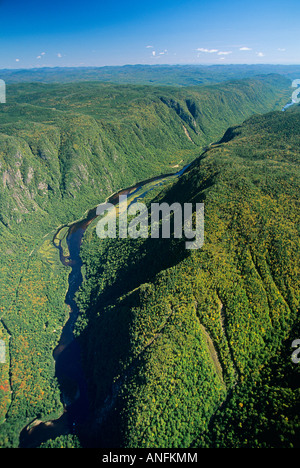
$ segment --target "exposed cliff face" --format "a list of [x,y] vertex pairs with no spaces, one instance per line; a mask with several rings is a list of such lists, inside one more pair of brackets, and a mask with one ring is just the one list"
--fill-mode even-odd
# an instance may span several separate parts
[[93,84],[48,85],[22,85],[21,90],[16,86],[11,89],[10,103],[0,107],[0,192],[2,196],[2,217],[6,224],[13,215],[19,222],[28,211],[51,211],[54,204],[57,211],[58,201],[81,199],[79,203],[73,204],[72,215],[80,215],[75,206],[88,208],[88,202],[95,204],[102,200],[100,196],[153,175],[170,171],[172,167],[185,164],[197,156],[203,147],[222,135],[228,126],[238,123],[254,113],[271,110],[287,91],[288,81],[281,77],[267,78],[184,90],[161,88]]

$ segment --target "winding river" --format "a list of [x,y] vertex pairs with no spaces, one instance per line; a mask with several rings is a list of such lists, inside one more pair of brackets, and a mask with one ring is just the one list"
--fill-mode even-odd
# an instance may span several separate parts
[[[53,357],[55,361],[55,373],[62,390],[62,401],[64,408],[64,412],[58,419],[45,422],[37,420],[24,428],[20,435],[20,448],[31,448],[38,447],[41,443],[65,434],[76,433],[77,425],[84,424],[89,415],[89,405],[87,384],[82,366],[80,349],[78,341],[73,337],[74,326],[79,314],[79,310],[74,297],[81,284],[83,279],[81,271],[82,263],[80,255],[80,249],[83,236],[88,226],[97,216],[95,207],[90,210],[85,218],[69,225],[65,239],[68,247],[68,254],[65,255],[59,235],[62,229],[66,229],[66,226],[61,227],[56,233],[53,239],[53,243],[59,250],[60,260],[62,264],[71,268],[68,280],[68,288],[65,301],[69,308],[69,317],[63,328],[60,340],[53,352]],[[176,173],[170,173],[147,179],[137,184],[112,194],[105,202],[118,205],[120,195],[127,195],[129,203],[134,203],[138,198],[142,198],[154,188],[163,184],[171,178],[178,179],[192,163],[185,166]]]

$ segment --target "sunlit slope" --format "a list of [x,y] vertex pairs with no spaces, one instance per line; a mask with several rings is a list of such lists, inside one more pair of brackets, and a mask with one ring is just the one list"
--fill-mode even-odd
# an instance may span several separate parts
[[186,251],[183,240],[99,240],[92,226],[86,236],[83,247],[86,278],[78,298],[82,313],[76,331],[83,341],[86,367],[89,376],[94,407],[94,417],[89,427],[96,442],[105,446],[148,447],[299,447],[299,367],[291,361],[291,342],[299,336],[300,248],[299,234],[300,136],[300,113],[295,109],[289,113],[277,112],[251,118],[241,125],[228,130],[222,139],[199,158],[179,181],[155,197],[154,201],[181,202],[205,202],[205,244],[200,250]]

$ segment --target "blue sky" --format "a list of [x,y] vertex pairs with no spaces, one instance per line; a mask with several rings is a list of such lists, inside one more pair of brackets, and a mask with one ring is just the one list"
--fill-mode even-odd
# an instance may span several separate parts
[[300,64],[300,29],[297,19],[300,8],[299,0],[254,0],[246,2],[234,0],[229,1],[209,0],[160,0],[145,1],[141,0],[113,1],[91,0],[81,1],[0,0],[0,68],[26,68],[52,66],[95,66],[137,64],[204,64],[255,63]]

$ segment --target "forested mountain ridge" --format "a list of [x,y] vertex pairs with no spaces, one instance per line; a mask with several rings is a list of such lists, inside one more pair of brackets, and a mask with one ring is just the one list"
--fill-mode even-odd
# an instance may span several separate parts
[[14,83],[38,82],[45,83],[61,83],[95,81],[116,83],[119,84],[146,84],[155,86],[159,85],[190,86],[208,84],[226,81],[234,79],[252,78],[258,75],[265,75],[273,73],[277,73],[290,79],[298,79],[300,70],[299,65],[270,65],[264,64],[242,65],[161,65],[156,65],[132,65],[97,67],[41,67],[33,69],[4,69],[0,70],[0,77],[9,84]]
[[299,150],[300,120],[299,106],[290,112],[278,112],[252,117],[239,126],[229,129],[220,141],[208,149],[177,182],[147,202],[205,202],[205,243],[201,249],[187,253],[181,240],[121,239],[100,240],[91,226],[83,241],[82,254],[85,267],[85,280],[78,295],[81,312],[76,334],[82,339],[94,410],[88,431],[94,444],[129,447],[282,448],[299,447],[299,417],[300,377],[299,366],[291,361],[292,341],[299,337],[300,259],[299,212],[300,156]]
[[[4,447],[18,446],[20,429],[36,418],[52,419],[61,413],[60,392],[54,376],[53,350],[58,341],[68,310],[64,303],[69,269],[59,264],[59,256],[51,241],[59,225],[73,222],[113,192],[148,177],[176,170],[197,157],[206,145],[221,138],[227,127],[240,123],[250,115],[281,108],[290,96],[290,81],[278,76],[260,78],[205,87],[180,90],[176,88],[159,88],[92,83],[59,85],[27,84],[7,86],[7,104],[0,105],[0,191],[1,273],[0,338],[6,342],[6,363],[0,365],[0,445]],[[225,391],[220,372],[215,377],[216,393],[210,394],[213,402],[221,401]],[[214,375],[208,356],[203,366]],[[183,256],[179,248],[175,257],[175,262]],[[169,260],[167,255],[162,259],[169,268]],[[162,265],[160,261],[153,270],[158,272]],[[232,373],[229,364],[228,379]]]

